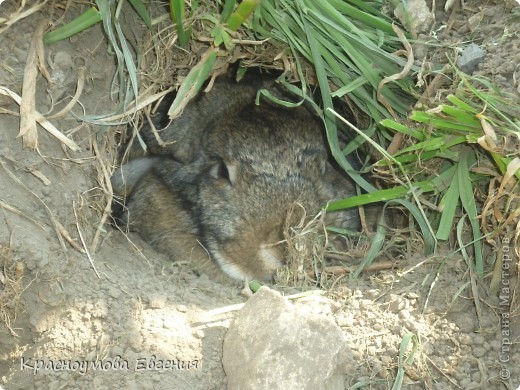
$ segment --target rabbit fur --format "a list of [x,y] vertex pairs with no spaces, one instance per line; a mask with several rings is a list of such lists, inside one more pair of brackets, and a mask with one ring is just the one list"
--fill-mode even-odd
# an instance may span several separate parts
[[[148,147],[148,156],[131,160],[116,171],[112,180],[115,195],[124,201],[117,214],[119,223],[136,232],[159,251],[165,253],[174,261],[189,261],[195,271],[203,272],[220,281],[228,279],[245,280],[257,279],[270,280],[276,269],[284,263],[283,226],[289,208],[296,202],[304,206],[309,215],[314,215],[330,200],[352,196],[354,192],[353,184],[330,164],[322,122],[304,107],[286,108],[263,99],[260,105],[254,105],[258,89],[267,87],[273,95],[287,99],[292,97],[274,83],[274,78],[257,74],[239,83],[226,76],[218,77],[209,93],[202,93],[187,106],[181,116],[159,131],[162,139],[171,142],[165,147],[158,144],[147,125],[140,132]],[[358,210],[328,213],[326,222],[336,226],[353,229],[359,229]]]

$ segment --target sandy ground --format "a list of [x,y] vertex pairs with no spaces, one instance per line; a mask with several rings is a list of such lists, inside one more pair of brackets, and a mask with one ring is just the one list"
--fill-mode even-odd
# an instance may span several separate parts
[[[119,389],[225,389],[226,376],[221,364],[223,337],[235,312],[212,316],[211,310],[246,301],[237,286],[221,285],[193,273],[156,252],[135,235],[126,236],[106,224],[100,225],[107,198],[103,185],[103,165],[114,160],[113,142],[105,129],[76,120],[71,114],[51,121],[80,146],[80,152],[72,152],[40,127],[38,151],[23,149],[19,133],[18,107],[11,99],[0,95],[0,277],[0,386],[6,389],[110,388]],[[404,381],[405,388],[517,389],[520,384],[520,323],[517,290],[504,290],[500,298],[487,292],[488,279],[476,283],[463,257],[446,251],[426,258],[412,248],[405,248],[395,270],[366,274],[357,280],[342,279],[328,292],[334,303],[328,313],[342,330],[357,361],[344,377],[345,389],[363,382],[366,388],[390,389],[396,375],[400,342],[408,332],[418,335],[418,353]],[[443,42],[462,45],[464,39],[474,39],[490,53],[479,69],[507,90],[518,92],[518,64],[520,60],[520,7],[507,12],[502,3],[481,1],[459,12],[450,32],[441,31]],[[63,72],[63,91],[52,91],[65,97],[73,92],[78,70],[60,64],[80,61],[86,68],[87,82],[80,100],[87,115],[106,113],[115,106],[108,95],[115,61],[107,51],[99,25],[83,34],[48,48],[49,59],[54,59],[55,72]],[[24,67],[31,38],[44,12],[38,12],[13,25],[0,36],[0,84],[20,94]],[[36,109],[45,114],[52,108],[45,82],[38,79]],[[98,230],[99,249],[82,254],[57,232],[65,230],[79,248],[91,248]],[[483,18],[479,30],[470,32],[463,21],[480,12]],[[501,283],[516,283],[518,275],[512,272]],[[513,258],[513,249],[507,247],[502,254]],[[439,11],[437,24],[447,22]]]

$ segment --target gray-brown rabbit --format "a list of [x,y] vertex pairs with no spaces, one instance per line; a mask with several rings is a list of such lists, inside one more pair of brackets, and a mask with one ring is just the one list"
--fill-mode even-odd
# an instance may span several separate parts
[[[281,97],[286,94],[278,88],[270,77],[259,76],[238,84],[227,77],[218,78],[209,94],[202,94],[189,104],[181,116],[161,131],[162,140],[175,142],[164,148],[158,145],[150,131],[141,131],[148,145],[150,156],[132,160],[117,171],[112,180],[115,194],[126,199],[120,221],[174,261],[190,261],[196,270],[205,272],[220,280],[225,279],[224,275],[233,279],[270,279],[284,260],[282,228],[289,208],[297,201],[304,206],[309,215],[314,215],[330,200],[353,195],[353,185],[330,165],[321,122],[303,107],[287,108],[264,101],[259,105],[254,104],[258,88],[269,88],[272,93]],[[329,214],[327,223],[356,230],[359,224],[357,210]]]

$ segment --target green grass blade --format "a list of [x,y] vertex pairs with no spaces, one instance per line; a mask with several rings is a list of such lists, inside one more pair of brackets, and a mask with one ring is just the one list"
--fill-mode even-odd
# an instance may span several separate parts
[[228,27],[231,31],[236,31],[242,24],[254,11],[258,4],[259,4],[260,0],[243,0],[239,5],[236,10],[229,18],[227,23]]
[[[323,76],[340,90],[337,95],[347,94],[351,101],[376,122],[390,115],[386,107],[376,100],[376,89],[382,77],[399,72],[406,61],[391,53],[401,46],[391,27],[391,23],[376,10],[368,5],[358,1],[329,0],[325,2],[319,2],[308,0],[291,1],[281,0],[262,0],[255,15],[253,26],[256,32],[289,44],[293,53],[301,55],[315,66]],[[414,87],[408,79],[402,79],[386,85],[382,92],[385,98],[396,112],[403,114],[408,112],[411,106],[408,94]],[[319,55],[320,63],[314,62]],[[326,127],[332,129],[330,121]],[[318,80],[322,89],[324,83]],[[373,28],[376,23],[378,28]]]
[[222,24],[226,23],[233,12],[234,9],[236,4],[236,0],[225,0],[223,8],[221,15],[220,22]]
[[[329,109],[333,109],[333,104],[323,60],[320,51],[321,48],[314,38],[313,32],[311,28],[302,17],[305,30],[311,51],[322,98],[323,102],[324,110]],[[333,156],[341,167],[347,171],[354,181],[366,190],[372,190],[374,187],[368,183],[365,179],[355,172],[353,168],[342,153],[339,147],[339,143],[337,135],[337,128],[334,118],[330,115],[324,114],[323,117],[325,125],[327,137],[331,150]]]
[[473,113],[466,113],[468,112],[459,108],[446,105],[442,105],[441,108],[442,112],[449,116],[453,117],[454,120],[467,126],[472,127],[476,129],[481,129],[481,122],[477,119]]
[[144,22],[148,29],[151,29],[151,17],[142,1],[140,0],[129,0],[130,3],[139,16]]
[[189,28],[185,30],[183,25],[185,17],[185,4],[184,0],[170,0],[170,10],[171,18],[176,27],[179,45],[182,47],[186,45],[189,40],[191,34],[191,30]]
[[357,89],[361,87],[366,84],[368,80],[363,76],[359,76],[332,93],[333,98],[334,97],[342,97],[353,92]]
[[137,71],[131,51],[128,45],[124,34],[119,23],[115,23],[114,26],[116,30],[118,36],[118,40],[121,45],[121,50],[126,68],[127,72],[133,92],[133,97],[137,97],[139,88]]
[[[329,202],[325,209],[330,212],[377,202],[393,200],[403,197],[411,191],[409,187],[405,186],[400,186],[389,189],[381,190],[366,194],[351,197],[339,200]],[[452,166],[433,179],[426,181],[413,183],[413,188],[415,191],[426,192],[442,192],[447,188],[453,180],[456,171],[456,167]]]
[[[105,0],[95,0],[102,18],[103,27],[112,48],[116,56],[117,62],[117,69],[115,77],[118,80],[112,82],[117,85],[117,89],[119,96],[119,105],[115,112],[121,112],[137,95],[138,86],[136,72],[131,53],[117,18],[113,14],[111,4]],[[111,91],[115,94],[116,87]],[[128,92],[133,89],[133,94]],[[133,74],[127,70],[133,70]],[[129,80],[126,78],[128,73]],[[130,63],[130,69],[128,67]]]
[[379,253],[385,241],[386,229],[383,223],[383,216],[381,216],[380,221],[377,226],[376,232],[373,238],[368,252],[363,260],[356,269],[349,276],[350,279],[356,279],[366,267],[370,266],[376,257]]
[[446,98],[447,100],[459,108],[466,111],[474,114],[478,114],[479,111],[459,98],[453,95],[448,95]]
[[447,240],[449,236],[452,231],[455,218],[455,214],[459,201],[460,196],[459,191],[458,176],[454,176],[454,177],[448,189],[440,201],[439,206],[441,209],[441,217],[438,228],[436,236],[438,240]]
[[292,108],[300,106],[303,104],[304,100],[300,100],[299,102],[292,102],[284,100],[281,99],[273,95],[269,90],[265,89],[260,89],[258,93],[256,100],[256,104],[259,104],[260,96],[264,96],[265,97],[269,100],[275,103],[284,107]]
[[[499,97],[500,93],[497,89],[497,87],[484,78],[480,77],[470,77],[459,71],[454,67],[457,73],[457,76],[461,78],[463,85],[470,91],[472,95],[478,98],[488,110],[490,110],[499,118],[504,121],[507,125],[511,127],[510,132],[520,133],[520,121],[511,119],[516,116],[518,119],[517,111],[512,111],[513,114],[507,115],[503,112],[507,112],[508,105],[511,105],[511,101],[506,100]],[[483,92],[476,88],[469,80],[480,83],[486,86],[488,90],[494,91],[494,93]]]
[[[325,209],[329,212],[336,211],[348,208],[379,202],[393,200],[406,196],[411,190],[406,186],[399,186],[388,189],[381,190],[365,194],[354,196],[339,200],[329,202]],[[430,192],[438,190],[432,181],[424,181],[422,182],[413,183],[414,188],[418,189],[422,192]]]
[[437,240],[435,236],[428,220],[423,210],[419,209],[416,205],[407,200],[403,199],[397,199],[390,201],[392,202],[400,204],[408,209],[408,210],[418,224],[422,234],[424,242],[424,246],[425,256],[434,252],[437,245]]
[[471,184],[471,180],[469,176],[469,167],[476,162],[476,157],[472,149],[467,147],[462,150],[459,165],[457,171],[459,186],[461,203],[468,216],[472,231],[474,243],[473,245],[474,249],[475,267],[477,273],[482,276],[484,271],[483,264],[482,244],[481,241],[482,237],[480,231],[479,224],[477,219],[478,215],[477,211],[476,202],[473,193],[473,189]]
[[384,19],[378,16],[372,15],[366,12],[349,4],[345,1],[330,0],[321,2],[317,1],[308,0],[307,4],[321,8],[323,14],[330,15],[339,14],[340,16],[347,15],[349,18],[361,21],[366,25],[387,33],[391,35],[395,35],[390,22],[386,18]]
[[[116,111],[120,110],[124,104],[124,99],[125,93],[124,91],[126,83],[124,75],[124,58],[123,54],[119,48],[117,40],[114,34],[113,27],[112,11],[111,10],[108,1],[104,0],[96,0],[96,5],[97,5],[101,15],[104,29],[112,49],[113,49],[117,60],[117,69],[116,74],[114,77],[113,83],[118,85],[117,89],[120,97],[120,106]],[[116,88],[111,89],[112,98],[114,98],[114,92]],[[114,81],[118,77],[118,82]]]
[[[384,14],[380,12],[375,8],[370,5],[369,4],[369,3],[364,0],[349,0],[349,4],[350,3],[369,14],[374,16],[382,20],[387,20],[389,24],[393,22]],[[341,0],[339,0],[339,5],[344,2]],[[337,2],[338,4],[338,0],[334,0]]]
[[418,151],[432,151],[437,150],[441,151],[443,150],[459,144],[465,143],[467,139],[463,136],[448,136],[444,135],[444,136],[432,138],[424,142],[419,142],[407,148],[401,150],[394,155],[397,156],[407,153],[414,153]]
[[423,132],[411,129],[408,127],[402,124],[390,119],[384,119],[379,123],[383,126],[388,128],[413,137],[420,141],[424,141],[425,140],[425,136]]
[[217,58],[218,48],[210,48],[203,56],[197,65],[192,68],[188,74],[180,87],[172,104],[169,109],[168,114],[171,119],[172,119],[180,115],[187,103],[197,94],[209,75]]
[[347,146],[343,149],[342,153],[347,156],[354,152],[362,145],[366,142],[366,140],[365,136],[366,136],[370,138],[374,137],[374,136],[376,132],[376,127],[375,125],[371,125],[370,127],[364,130],[363,131],[363,136],[359,134],[351,141],[347,144]]
[[[406,370],[410,367],[414,360],[415,356],[419,349],[419,342],[416,334],[408,333],[404,335],[399,347],[398,364],[398,368],[395,380],[391,390],[397,390],[401,389],[405,376]],[[410,347],[411,343],[411,350],[409,353]]]
[[[424,161],[430,160],[434,158],[438,158],[456,161],[459,159],[458,153],[450,150],[433,150],[431,151],[423,151],[417,152],[395,157],[394,158],[396,162],[402,164],[406,164],[413,163],[419,160]],[[383,166],[389,163],[385,160],[381,160],[374,165],[378,166]],[[410,169],[414,169],[413,165]]]
[[456,130],[461,132],[465,134],[468,133],[477,133],[481,131],[480,123],[477,125],[472,125],[463,123],[459,123],[452,120],[439,118],[430,113],[414,111],[409,118],[412,120],[430,125],[440,130],[446,130],[450,133],[452,133]]
[[305,93],[306,88],[306,84],[304,83],[302,84],[302,88],[299,88],[295,86],[295,85],[283,80],[279,80],[279,81],[283,87],[294,94],[299,97],[312,107],[318,115],[323,115],[321,108]]
[[102,21],[101,15],[97,8],[93,7],[76,18],[72,21],[53,31],[44,34],[43,39],[45,45],[49,45],[62,40],[70,37]]

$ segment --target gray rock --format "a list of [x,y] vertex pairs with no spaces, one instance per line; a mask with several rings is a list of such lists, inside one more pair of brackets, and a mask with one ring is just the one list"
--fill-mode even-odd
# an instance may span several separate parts
[[227,376],[228,389],[344,389],[343,375],[346,371],[346,363],[352,359],[340,328],[326,316],[306,312],[303,305],[293,305],[278,293],[266,287],[262,287],[245,305],[231,324],[224,340],[223,349],[223,366]]
[[465,47],[462,53],[457,62],[458,67],[464,72],[470,74],[477,68],[478,64],[482,62],[486,55],[486,51],[477,45],[473,43]]
[[407,0],[404,5],[401,1],[394,11],[394,14],[406,28],[410,32],[415,35],[422,33],[428,33],[434,22],[434,18],[425,0]]

